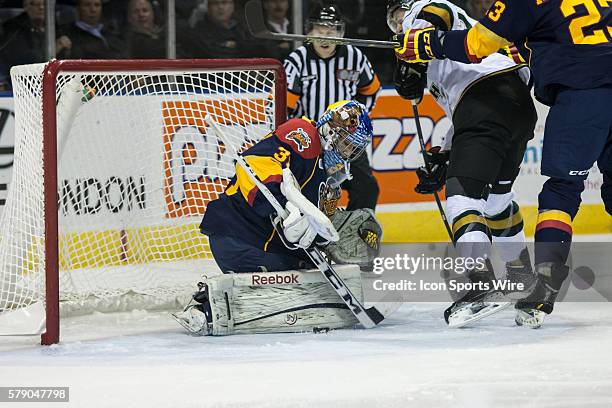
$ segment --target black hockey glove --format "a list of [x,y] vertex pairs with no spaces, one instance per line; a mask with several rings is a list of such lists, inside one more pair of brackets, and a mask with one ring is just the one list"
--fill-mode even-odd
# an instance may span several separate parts
[[441,190],[445,184],[446,180],[446,175],[450,153],[449,151],[441,151],[439,146],[434,146],[426,152],[427,159],[431,170],[429,173],[425,166],[418,168],[416,172],[419,182],[415,188],[415,192],[422,194],[432,194]]
[[408,63],[398,59],[393,78],[395,89],[402,98],[410,100],[416,100],[418,104],[423,99],[424,90],[427,84],[427,65],[418,63]]

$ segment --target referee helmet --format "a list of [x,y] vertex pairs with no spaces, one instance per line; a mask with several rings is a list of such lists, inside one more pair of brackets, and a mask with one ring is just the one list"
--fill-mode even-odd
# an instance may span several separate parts
[[330,5],[318,5],[313,9],[308,18],[306,24],[306,31],[311,32],[315,26],[322,26],[335,29],[338,37],[343,37],[345,30],[345,23],[344,19],[336,6]]

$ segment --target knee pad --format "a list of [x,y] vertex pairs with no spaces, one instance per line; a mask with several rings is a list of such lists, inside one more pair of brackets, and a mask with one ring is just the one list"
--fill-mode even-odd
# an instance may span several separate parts
[[581,194],[584,189],[584,182],[581,180],[574,180],[555,178],[551,178],[545,182],[541,192],[538,197],[539,201],[539,211],[550,210],[559,210],[569,214],[572,219],[576,216],[581,202]]
[[482,199],[486,200],[490,191],[490,185],[485,182],[467,177],[450,177],[446,182],[446,197],[459,196],[464,196],[469,198],[478,200]]

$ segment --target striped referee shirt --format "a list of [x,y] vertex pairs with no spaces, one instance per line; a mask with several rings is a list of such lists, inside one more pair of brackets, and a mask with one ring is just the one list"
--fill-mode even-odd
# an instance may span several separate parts
[[289,117],[299,117],[304,116],[317,121],[323,114],[329,105],[338,101],[355,99],[364,104],[370,112],[374,106],[376,97],[381,87],[379,80],[366,56],[356,47],[349,45],[338,46],[334,55],[326,59],[319,57],[316,53],[313,46],[309,44],[298,48],[285,59],[284,65],[287,76],[288,88],[287,104],[289,109]]

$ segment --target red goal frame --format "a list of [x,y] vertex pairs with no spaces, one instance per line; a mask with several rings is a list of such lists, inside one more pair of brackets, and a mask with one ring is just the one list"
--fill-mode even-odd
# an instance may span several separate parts
[[59,301],[59,268],[57,181],[57,134],[56,111],[56,85],[58,75],[63,72],[82,72],[93,71],[102,72],[123,71],[222,70],[269,70],[275,72],[275,127],[286,121],[286,108],[287,88],[284,68],[278,60],[262,58],[252,59],[208,59],[172,60],[53,60],[48,63],[43,72],[42,96],[43,122],[43,152],[45,231],[45,300],[46,328],[41,337],[41,344],[48,345],[58,343],[60,334]]

